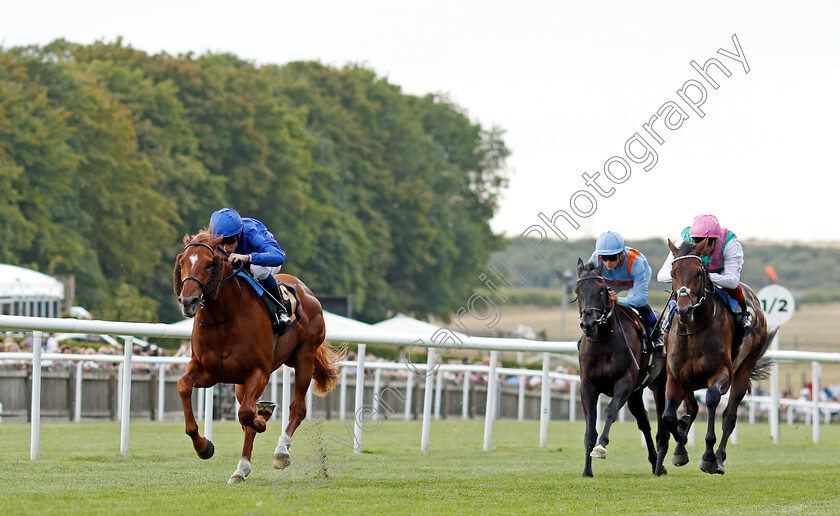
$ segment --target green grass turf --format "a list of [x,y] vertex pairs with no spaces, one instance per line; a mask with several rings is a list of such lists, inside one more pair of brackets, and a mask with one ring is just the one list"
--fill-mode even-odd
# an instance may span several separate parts
[[[538,448],[538,422],[499,421],[494,425],[492,452],[482,452],[483,420],[449,420],[432,422],[430,454],[420,452],[420,422],[385,421],[377,430],[363,434],[363,454],[355,454],[330,438],[348,435],[340,422],[304,422],[298,431],[291,451],[293,466],[316,462],[318,448],[330,442],[342,457],[334,457],[328,479],[317,477],[316,468],[309,468],[317,487],[289,469],[284,479],[270,465],[280,426],[270,421],[268,432],[257,437],[251,474],[245,485],[226,485],[241,452],[242,432],[234,421],[214,424],[215,456],[206,462],[197,458],[180,423],[137,422],[131,425],[130,456],[119,456],[119,423],[42,423],[40,461],[29,461],[29,424],[0,423],[0,514],[290,514],[288,508],[305,489],[306,498],[295,513],[358,514],[366,513],[522,514],[636,514],[640,513],[711,514],[840,514],[840,425],[822,426],[820,445],[811,443],[811,427],[782,425],[782,444],[772,445],[767,424],[739,425],[739,445],[729,445],[726,475],[711,476],[698,470],[705,423],[698,420],[697,447],[688,449],[692,461],[682,469],[670,465],[670,452],[667,461],[669,475],[659,478],[652,476],[634,423],[615,424],[606,460],[593,463],[594,479],[583,479],[583,423],[551,422],[547,449]],[[275,496],[288,490],[292,493],[285,500]]]

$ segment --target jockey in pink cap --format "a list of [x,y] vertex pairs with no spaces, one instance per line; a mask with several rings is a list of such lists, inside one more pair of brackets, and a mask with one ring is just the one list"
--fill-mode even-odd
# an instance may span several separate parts
[[[740,283],[740,276],[744,261],[743,248],[734,233],[720,226],[718,220],[714,215],[705,214],[694,217],[691,225],[683,230],[680,241],[676,242],[677,248],[683,242],[691,239],[695,244],[706,238],[714,245],[713,252],[709,256],[702,259],[709,272],[711,281],[739,303],[741,310],[741,323],[744,328],[752,326],[752,316],[747,307],[746,301]],[[657,281],[668,283],[672,281],[671,275],[672,265],[674,258],[671,252],[657,275]]]

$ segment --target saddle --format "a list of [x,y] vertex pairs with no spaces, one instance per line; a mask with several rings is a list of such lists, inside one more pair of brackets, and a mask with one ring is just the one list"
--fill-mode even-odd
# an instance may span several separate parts
[[[294,287],[278,281],[277,283],[282,299],[277,300],[269,293],[250,275],[244,271],[240,271],[236,274],[247,280],[264,302],[271,322],[273,331],[278,338],[286,333],[299,321],[299,314],[298,310],[300,305],[299,297]],[[282,307],[290,317],[290,321],[286,323],[281,322],[276,314]]]
[[639,314],[634,308],[619,305],[618,307],[629,319],[637,331],[640,339],[643,343],[642,349],[642,353],[650,357],[647,365],[644,370],[640,370],[637,383],[633,391],[637,391],[648,387],[658,377],[664,366],[666,357],[662,357],[658,360],[652,360],[653,354],[647,350],[652,349],[653,345],[650,341],[650,336]]

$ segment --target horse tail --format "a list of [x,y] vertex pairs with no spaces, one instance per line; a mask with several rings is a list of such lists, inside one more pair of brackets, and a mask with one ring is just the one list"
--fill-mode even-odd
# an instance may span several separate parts
[[313,379],[314,380],[313,391],[317,396],[324,396],[333,389],[336,385],[340,375],[340,369],[339,364],[346,352],[346,346],[335,350],[328,342],[325,341],[315,349]]
[[766,379],[769,375],[770,371],[770,367],[773,363],[772,359],[764,356],[764,355],[778,332],[778,327],[769,334],[759,354],[759,359],[750,375],[751,380],[756,381]]

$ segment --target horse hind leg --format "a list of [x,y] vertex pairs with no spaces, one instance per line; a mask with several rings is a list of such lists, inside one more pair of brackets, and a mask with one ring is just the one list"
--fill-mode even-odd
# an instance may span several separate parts
[[720,443],[716,453],[716,457],[718,464],[718,469],[717,473],[722,474],[725,472],[724,463],[726,459],[726,447],[730,436],[734,430],[737,423],[737,410],[750,384],[749,370],[745,368],[739,371],[736,375],[730,393],[729,400],[723,414],[722,429],[722,434]]
[[215,384],[214,379],[204,371],[200,364],[195,361],[191,361],[185,374],[179,380],[177,384],[185,418],[185,433],[191,438],[193,446],[196,452],[201,459],[208,459],[212,457],[214,453],[214,445],[210,440],[200,436],[197,424],[194,415],[192,407],[192,393],[194,386],[203,387],[208,387]]
[[294,433],[306,416],[305,398],[311,382],[314,369],[314,354],[299,349],[294,363],[295,375],[295,392],[290,408],[289,422],[284,432],[280,437],[274,453],[274,468],[281,469],[287,467],[291,462],[289,451]]

